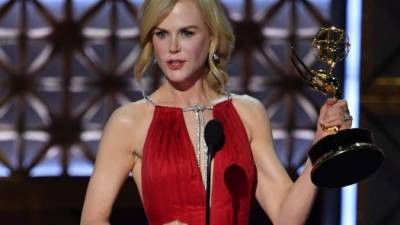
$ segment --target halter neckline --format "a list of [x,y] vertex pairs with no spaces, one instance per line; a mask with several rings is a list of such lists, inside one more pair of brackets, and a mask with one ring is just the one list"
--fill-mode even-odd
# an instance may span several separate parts
[[163,105],[158,103],[148,95],[144,96],[144,98],[146,101],[154,106],[159,107],[175,109],[179,109],[185,112],[188,111],[193,111],[194,108],[203,109],[210,109],[212,110],[214,106],[218,104],[226,101],[231,99],[232,98],[231,93],[227,92],[228,93],[224,93],[224,95],[218,97],[210,101],[207,105],[195,104],[191,106],[185,107],[173,106],[167,105]]

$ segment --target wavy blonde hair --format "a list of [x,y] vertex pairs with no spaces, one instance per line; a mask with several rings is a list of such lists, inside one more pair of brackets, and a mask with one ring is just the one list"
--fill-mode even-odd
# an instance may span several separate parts
[[[212,89],[220,93],[223,92],[224,85],[227,83],[228,77],[224,69],[232,51],[235,39],[231,25],[228,20],[223,9],[218,0],[191,0],[195,2],[212,37],[209,47],[207,63],[208,72],[205,79]],[[155,27],[170,13],[177,2],[183,0],[145,0],[142,6],[142,14],[139,27],[140,29],[140,39],[141,51],[137,59],[134,69],[135,78],[140,81],[140,79],[144,74],[152,62],[154,53],[152,41],[152,34]],[[214,54],[218,55],[218,60],[214,60]]]

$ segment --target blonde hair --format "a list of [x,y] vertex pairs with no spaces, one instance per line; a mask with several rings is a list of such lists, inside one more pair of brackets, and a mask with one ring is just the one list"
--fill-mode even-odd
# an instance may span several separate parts
[[[226,64],[229,59],[235,39],[231,26],[225,14],[223,9],[218,0],[191,0],[195,2],[212,37],[209,47],[208,57],[207,61],[208,71],[205,79],[212,89],[221,93],[228,79],[228,77],[224,69]],[[137,59],[134,69],[135,78],[139,81],[153,60],[152,31],[169,14],[177,2],[182,0],[145,0],[142,6],[142,16],[140,22],[140,37],[141,51]],[[218,57],[217,61],[215,58],[215,53]]]

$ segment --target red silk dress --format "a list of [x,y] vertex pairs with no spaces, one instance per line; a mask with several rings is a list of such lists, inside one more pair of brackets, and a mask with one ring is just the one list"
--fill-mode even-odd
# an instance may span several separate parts
[[[189,136],[181,108],[155,105],[155,109],[145,142],[143,151],[142,168],[142,193],[144,210],[150,225],[161,225],[176,220],[192,225],[205,225],[205,201],[206,194],[200,170],[197,164],[194,148]],[[221,121],[224,127],[225,143],[223,148],[216,153],[214,160],[214,166],[211,197],[210,225],[248,225],[251,202],[254,195],[256,171],[246,131],[237,112],[230,98],[213,106],[213,117]]]

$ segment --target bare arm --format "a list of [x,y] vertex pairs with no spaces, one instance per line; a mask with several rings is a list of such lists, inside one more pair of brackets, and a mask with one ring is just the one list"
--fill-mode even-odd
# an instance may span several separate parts
[[[274,224],[285,225],[297,225],[304,224],[312,207],[317,191],[317,187],[312,184],[310,176],[311,168],[311,163],[307,161],[304,171],[294,184],[291,180],[274,152],[271,128],[266,113],[262,104],[255,100],[250,103],[252,106],[251,112],[245,112],[252,116],[243,116],[249,127],[249,132],[252,150],[257,170],[258,181],[256,189],[256,197],[262,207]],[[347,107],[344,101],[336,102],[336,100],[330,99],[324,105],[321,109],[319,121],[318,123],[322,122],[327,126],[337,125],[342,129],[348,128],[352,124],[345,124],[340,120],[340,116]],[[329,133],[322,131],[318,125],[315,140],[318,140]]]
[[117,109],[113,114],[107,123],[103,133],[99,148],[93,173],[90,179],[81,216],[81,225],[109,225],[109,218],[113,204],[118,193],[133,167],[135,158],[132,149],[132,139],[129,135],[132,131],[133,124],[132,119],[123,109]]

